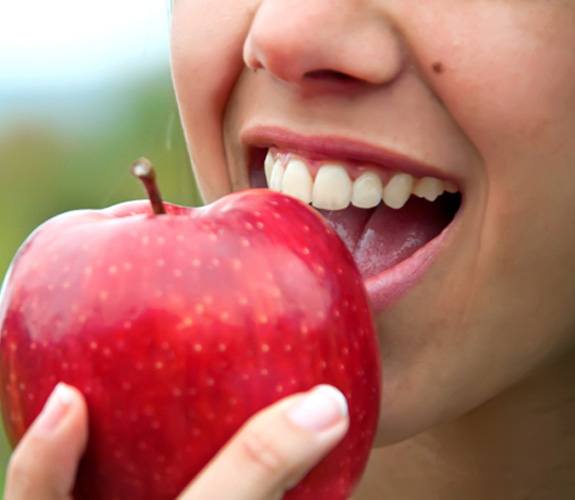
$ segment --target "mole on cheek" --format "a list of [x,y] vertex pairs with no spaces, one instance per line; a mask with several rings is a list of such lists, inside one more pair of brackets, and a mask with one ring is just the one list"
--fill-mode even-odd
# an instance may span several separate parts
[[443,63],[438,61],[432,64],[432,69],[435,73],[439,74],[443,73],[445,68],[444,67]]

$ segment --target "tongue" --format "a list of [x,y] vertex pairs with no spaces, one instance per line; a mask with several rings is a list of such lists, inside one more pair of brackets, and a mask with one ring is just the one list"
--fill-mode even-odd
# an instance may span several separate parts
[[341,237],[353,255],[364,278],[368,278],[380,273],[405,259],[440,233],[442,229],[448,225],[454,215],[447,209],[444,196],[432,203],[413,196],[402,209],[396,210],[388,207],[382,203],[376,209],[366,210],[353,207],[339,211],[321,211],[325,218]]

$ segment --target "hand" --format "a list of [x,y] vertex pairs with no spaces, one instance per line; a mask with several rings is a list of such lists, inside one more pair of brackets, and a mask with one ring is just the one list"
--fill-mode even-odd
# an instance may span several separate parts
[[[224,498],[230,500],[269,500],[281,498],[285,492],[298,483],[320,459],[342,439],[348,428],[347,406],[343,395],[331,386],[321,385],[306,393],[295,394],[279,401],[250,418],[236,434],[182,493],[177,500],[197,500],[209,498]],[[5,500],[70,500],[78,464],[87,443],[88,429],[86,404],[81,394],[76,389],[60,383],[50,397],[43,410],[23,438],[12,455],[8,470]]]

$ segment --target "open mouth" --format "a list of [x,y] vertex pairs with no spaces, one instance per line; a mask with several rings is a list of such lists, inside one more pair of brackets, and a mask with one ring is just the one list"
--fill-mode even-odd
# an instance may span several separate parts
[[250,181],[252,187],[266,187],[295,197],[317,209],[340,236],[354,257],[363,278],[375,311],[381,310],[415,283],[434,259],[460,211],[462,199],[458,185],[451,180],[425,175],[419,169],[411,169],[415,174],[395,168],[389,168],[384,165],[347,159],[334,159],[324,155],[273,145],[266,147],[255,147],[250,153]]

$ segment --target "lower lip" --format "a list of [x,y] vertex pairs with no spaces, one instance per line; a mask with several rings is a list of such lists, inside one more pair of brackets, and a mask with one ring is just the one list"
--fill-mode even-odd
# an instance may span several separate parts
[[376,276],[372,276],[364,281],[374,312],[379,313],[387,308],[421,280],[426,272],[445,246],[459,223],[461,213],[463,209],[463,199],[452,221],[434,238],[406,259]]

